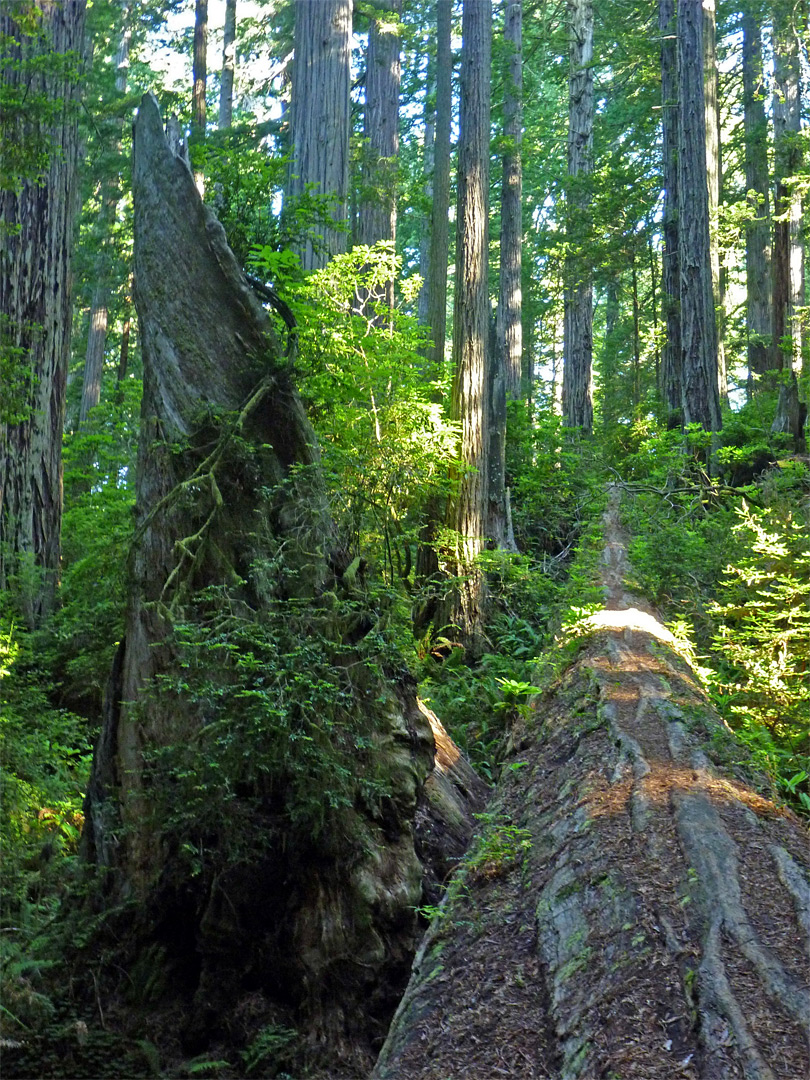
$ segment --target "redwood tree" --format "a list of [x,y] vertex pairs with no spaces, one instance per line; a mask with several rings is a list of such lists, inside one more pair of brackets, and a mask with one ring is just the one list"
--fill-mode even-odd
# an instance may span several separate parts
[[292,117],[292,149],[287,199],[294,206],[306,201],[310,193],[314,195],[318,222],[310,228],[308,238],[296,242],[304,270],[312,270],[325,266],[330,256],[346,249],[347,202],[349,181],[350,85],[350,57],[352,26],[352,0],[295,0],[294,56],[291,99]]
[[593,0],[568,0],[569,38],[569,100],[568,167],[569,183],[566,227],[569,249],[566,264],[563,391],[562,396],[563,417],[566,424],[590,433],[593,425],[592,357],[593,351],[593,289],[590,257],[583,244],[587,239],[591,203],[589,180],[592,171],[594,106],[593,75]]
[[7,111],[0,119],[4,155],[18,143],[24,156],[26,147],[40,147],[42,155],[25,174],[6,176],[0,190],[0,361],[3,366],[3,407],[0,413],[0,590],[15,584],[26,620],[32,625],[53,607],[59,575],[62,501],[61,450],[71,319],[70,262],[76,194],[78,72],[84,45],[85,1],[77,0],[69,4],[32,3],[33,18],[20,7],[16,17],[4,6],[0,18],[0,71]]
[[708,430],[717,430],[721,426],[714,298],[712,285],[709,207],[706,171],[705,105],[703,73],[703,16],[701,7],[692,0],[679,0],[677,12],[679,111],[678,170],[678,246],[679,250],[683,420],[685,424],[698,423]]
[[488,242],[490,105],[492,12],[490,0],[465,0],[463,8],[461,85],[453,352],[455,371],[452,395],[452,417],[461,424],[460,472],[455,493],[448,506],[448,524],[457,534],[449,569],[461,579],[454,588],[443,621],[457,624],[466,642],[476,651],[483,628],[484,578],[475,563],[484,545],[486,522],[489,443],[488,343],[489,329]]

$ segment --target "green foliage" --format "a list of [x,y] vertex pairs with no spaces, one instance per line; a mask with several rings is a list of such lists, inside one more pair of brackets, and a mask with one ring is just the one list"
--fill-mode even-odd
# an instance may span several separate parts
[[530,830],[518,826],[501,814],[490,812],[475,815],[482,827],[463,863],[471,877],[487,878],[496,876],[503,873],[522,860],[531,849],[532,845]]
[[744,482],[739,492],[709,478],[679,432],[663,432],[653,425],[637,425],[632,435],[636,445],[626,459],[634,496],[626,511],[633,537],[629,551],[638,588],[664,608],[672,626],[695,638],[709,689],[722,716],[752,752],[755,764],[774,778],[790,801],[800,808],[809,809],[806,771],[810,746],[810,677],[806,666],[810,647],[810,544],[807,513],[808,473],[805,463],[785,458],[769,469],[766,463],[777,460],[781,447],[762,429],[770,414],[768,403],[754,403],[728,422],[717,457]]
[[79,432],[66,436],[64,450],[65,507],[62,538],[63,570],[59,608],[37,636],[41,663],[53,672],[61,698],[88,715],[99,718],[104,689],[109,675],[113,656],[122,635],[126,600],[126,569],[133,528],[135,454],[141,390],[140,380],[128,379],[120,384],[117,399],[99,405]]
[[755,757],[779,778],[787,793],[797,798],[806,811],[810,811],[810,790],[807,773],[810,755],[810,521],[780,505],[757,509],[744,502],[736,509],[737,521],[732,530],[738,554],[725,568],[716,601],[709,608],[717,623],[712,645],[720,661],[714,686],[720,706],[739,735],[755,752]]
[[[334,593],[325,593],[321,607],[311,600],[276,600],[255,620],[235,596],[216,586],[198,597],[195,620],[176,623],[172,639],[177,661],[170,672],[158,676],[142,707],[175,717],[194,716],[184,740],[147,752],[147,772],[152,793],[151,808],[161,831],[194,877],[228,864],[266,855],[282,832],[303,851],[316,837],[325,846],[344,842],[347,816],[357,804],[376,811],[389,795],[388,780],[375,749],[379,710],[387,708],[379,668],[385,657],[396,663],[396,656],[368,619],[375,602],[368,596],[340,601]],[[256,814],[268,821],[265,829],[256,828]]]
[[[416,284],[400,278],[401,265],[390,244],[382,243],[372,248],[356,247],[348,254],[335,257],[327,268],[310,276],[306,283],[294,289],[293,308],[299,324],[298,386],[318,434],[334,516],[345,550],[368,555],[388,582],[408,577],[420,524],[419,511],[427,491],[446,488],[449,463],[456,451],[456,428],[446,419],[439,404],[449,373],[441,371],[439,383],[429,378],[421,352],[426,342],[424,329],[398,306],[390,312],[383,301],[386,282],[396,280],[398,290],[406,300]],[[270,274],[279,270],[277,253],[265,249],[256,260]]]
[[247,1077],[256,1075],[259,1069],[264,1076],[277,1076],[280,1069],[290,1062],[291,1052],[299,1037],[296,1030],[269,1024],[261,1030],[249,1046],[241,1055]]

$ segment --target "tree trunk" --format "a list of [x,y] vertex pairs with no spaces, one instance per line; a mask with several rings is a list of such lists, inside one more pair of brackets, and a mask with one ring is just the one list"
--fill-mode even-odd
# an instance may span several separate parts
[[451,42],[452,0],[436,0],[437,33],[436,38],[436,121],[433,157],[433,174],[427,311],[426,320],[431,329],[432,349],[430,358],[436,365],[444,362],[447,316],[447,283],[449,242],[450,154],[452,103],[452,72],[453,68]]
[[[379,0],[375,5],[370,27],[366,69],[365,138],[361,195],[359,209],[359,243],[371,246],[381,241],[393,243],[396,237],[396,180],[399,146],[399,96],[401,76],[400,47],[400,22],[401,0]],[[384,295],[379,298],[391,311],[394,303],[394,277],[385,282]]]
[[504,140],[500,250],[500,288],[497,331],[497,355],[504,374],[507,395],[511,400],[519,397],[521,382],[522,341],[522,294],[521,289],[522,267],[522,165],[521,158],[522,122],[522,0],[508,0],[504,16],[504,40],[507,48],[508,66],[505,75],[504,108]]
[[295,45],[292,86],[292,158],[287,197],[293,208],[307,199],[308,185],[312,185],[318,204],[319,217],[316,224],[310,227],[307,238],[296,245],[305,272],[322,268],[332,255],[346,250],[349,177],[350,89],[350,59],[352,24],[352,0],[295,0]]
[[[43,47],[23,35],[11,14],[0,14],[0,78],[9,86],[28,78],[27,93],[34,104],[38,95],[65,103],[53,127],[45,128],[35,115],[26,118],[25,139],[47,145],[48,161],[42,176],[10,177],[20,185],[0,190],[1,253],[0,258],[0,360],[11,377],[2,390],[0,414],[0,589],[15,589],[26,622],[33,627],[53,606],[59,574],[62,501],[61,448],[71,321],[70,264],[76,196],[77,132],[77,79],[50,73],[38,63],[42,56],[74,53],[78,61],[84,46],[85,0],[66,5],[34,4],[39,13]],[[9,147],[20,132],[10,127],[0,133]]]
[[717,330],[717,377],[720,400],[726,403],[728,397],[724,342],[723,337],[723,289],[718,227],[718,217],[721,198],[722,176],[716,35],[716,0],[702,0],[703,12],[703,57],[706,146],[706,172],[709,206],[712,286]]
[[775,205],[775,230],[774,245],[773,330],[774,368],[799,370],[802,353],[802,318],[800,310],[804,297],[801,188],[798,184],[789,185],[788,178],[797,176],[801,167],[801,114],[798,27],[793,20],[799,16],[790,5],[781,2],[774,7],[774,75],[775,91],[773,104],[775,177],[776,184]]
[[[433,196],[434,158],[436,122],[436,56],[428,43],[426,83],[423,118],[424,132],[422,165],[423,187],[426,204],[432,206]],[[418,299],[417,313],[420,324],[428,325],[431,225],[431,212],[427,210],[421,215],[419,249],[419,271],[422,281]]]
[[662,105],[664,211],[663,215],[662,306],[666,329],[662,357],[661,393],[667,416],[668,428],[678,427],[682,422],[682,368],[680,314],[680,276],[678,246],[678,120],[679,113],[677,68],[676,0],[659,0],[659,28],[661,35]]
[[743,12],[742,22],[746,191],[754,218],[746,224],[746,276],[747,296],[746,323],[748,368],[750,373],[762,375],[771,369],[775,353],[769,346],[771,332],[770,227],[770,209],[767,135],[768,129],[764,100],[765,92],[760,24],[749,0]]
[[786,1080],[808,1075],[810,1027],[810,893],[807,830],[796,817],[751,787],[738,763],[743,750],[716,717],[669,633],[651,611],[623,591],[625,547],[615,491],[606,520],[605,609],[592,617],[576,659],[534,706],[529,718],[514,731],[496,798],[483,816],[480,834],[451,883],[417,955],[410,982],[373,1073],[374,1080],[431,1080],[463,1076],[466,1080],[621,1077]]
[[[422,786],[434,763],[432,722],[406,676],[382,675],[391,662],[376,649],[372,665],[363,642],[376,620],[363,614],[359,571],[339,563],[312,431],[291,381],[293,337],[285,354],[226,242],[223,230],[196,192],[192,174],[164,136],[155,98],[145,97],[134,128],[135,297],[145,369],[137,479],[136,539],[130,559],[130,596],[124,637],[113,669],[86,802],[85,856],[108,870],[107,883],[137,903],[126,934],[163,975],[188,1023],[181,1033],[187,1052],[200,1053],[260,1002],[263,1011],[256,1029],[270,1025],[297,1029],[296,1068],[328,1066],[333,1076],[367,1075],[372,1047],[380,1043],[414,949],[423,883],[435,891],[448,821],[454,821],[450,845],[462,845],[481,786],[463,795],[464,772],[454,747],[429,791]],[[293,703],[295,682],[311,678],[319,705],[308,723]],[[274,625],[288,645],[261,646]],[[271,692],[274,677],[287,661],[291,676]],[[436,865],[422,873],[417,844]],[[245,647],[220,649],[236,632]],[[212,648],[196,652],[213,626]],[[374,774],[383,786],[362,786]]]
[[[190,138],[190,145],[202,146],[206,139],[207,107],[206,95],[207,89],[207,54],[208,32],[208,0],[195,0],[195,16],[193,50],[192,95],[192,114]],[[202,195],[204,192],[204,169],[195,167],[195,182]]]
[[236,0],[226,0],[225,17],[223,35],[223,46],[218,124],[219,129],[223,130],[231,127],[233,110],[234,82],[236,51],[235,47],[236,31]]
[[490,432],[487,536],[495,548],[513,551],[517,550],[508,519],[508,495],[506,480],[507,399],[515,399],[520,395],[522,354],[522,180],[521,157],[522,123],[522,0],[509,0],[504,15],[504,37],[507,61],[504,77],[504,139],[500,249],[500,289],[492,354],[490,384]]
[[684,424],[698,423],[708,430],[719,430],[721,423],[718,383],[714,297],[712,287],[710,228],[706,168],[705,112],[703,75],[702,9],[692,0],[678,0],[677,26],[678,33],[679,129],[678,162],[679,207],[678,232],[682,365],[682,403]]
[[587,246],[590,236],[590,175],[592,171],[594,103],[593,82],[593,0],[568,0],[569,36],[569,105],[568,166],[569,184],[566,231],[572,251],[566,258],[565,321],[563,391],[563,416],[565,424],[590,434],[593,424],[592,341],[593,295],[591,258]]
[[457,533],[449,571],[461,579],[452,591],[443,622],[458,625],[464,642],[474,654],[480,646],[483,630],[485,581],[476,561],[483,548],[486,527],[489,436],[488,338],[489,328],[488,251],[489,163],[492,8],[490,0],[465,0],[463,8],[461,88],[453,355],[455,371],[452,396],[452,418],[461,424],[460,464],[463,471],[457,478],[457,489],[448,506],[448,525]]
[[[119,196],[118,176],[107,176],[102,179],[101,212],[98,227],[100,250],[96,260],[95,272],[96,280],[91,304],[79,420],[80,425],[85,424],[91,410],[100,403],[108,327],[111,278],[110,253],[104,249],[109,240],[109,231],[114,219]],[[129,6],[125,3],[121,8],[121,38],[116,55],[116,92],[122,95],[126,93],[129,62],[129,47],[131,32],[129,25]],[[121,153],[121,123],[115,145],[116,155]]]

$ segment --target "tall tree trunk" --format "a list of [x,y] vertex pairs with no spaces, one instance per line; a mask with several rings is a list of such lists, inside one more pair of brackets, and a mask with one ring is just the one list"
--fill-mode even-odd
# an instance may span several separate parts
[[[415,945],[423,872],[416,850],[416,816],[429,823],[424,843],[436,849],[442,815],[452,810],[462,848],[471,806],[453,789],[476,779],[458,770],[457,751],[439,729],[436,735],[450,752],[432,790],[423,787],[434,757],[434,724],[408,679],[382,676],[382,656],[369,666],[361,643],[375,622],[345,618],[341,595],[358,611],[358,580],[340,567],[312,430],[291,381],[291,338],[286,355],[226,242],[223,230],[197,193],[191,172],[166,142],[155,98],[145,97],[136,120],[134,166],[135,294],[145,369],[137,479],[137,518],[125,636],[114,665],[86,803],[85,856],[111,871],[108,882],[136,902],[127,932],[146,943],[188,1023],[182,1037],[200,1052],[216,1037],[214,1022],[233,1023],[261,984],[262,1023],[296,1027],[324,1060],[309,1063],[367,1076],[372,1045],[379,1045]],[[325,643],[341,714],[320,682],[318,713],[306,727],[289,699],[290,683],[273,695],[271,667],[288,660],[295,679],[308,677],[319,642]],[[218,634],[247,633],[245,667],[216,647],[197,663],[183,651],[215,623]],[[290,655],[273,646],[263,675],[250,668],[258,640],[281,617],[294,638]],[[359,782],[379,765],[384,787],[335,802],[330,787],[354,775]],[[190,813],[176,754],[192,754],[194,782],[206,792],[204,807]],[[214,683],[260,709],[247,727],[210,687]],[[321,826],[300,823],[301,807],[323,801]],[[319,755],[338,755],[343,768],[317,773]],[[346,733],[363,730],[373,763]],[[203,692],[183,693],[202,663]],[[278,766],[303,747],[299,773]],[[193,975],[173,981],[173,964]]]
[[664,247],[662,261],[662,304],[665,327],[660,390],[666,411],[668,428],[679,427],[682,421],[682,365],[680,311],[680,274],[678,248],[678,119],[679,115],[678,94],[676,17],[676,0],[659,0],[659,28],[661,35],[663,162],[663,182],[665,197],[663,219]]
[[411,978],[372,1076],[374,1080],[494,1079],[627,1077],[773,1080],[810,1075],[810,996],[805,975],[810,964],[810,905],[807,830],[797,818],[761,794],[738,765],[731,771],[716,748],[724,729],[655,613],[621,590],[626,567],[615,492],[605,526],[607,608],[594,616],[576,657],[515,731],[494,800],[483,817],[479,838],[449,884],[447,894],[420,947]]
[[[426,82],[423,119],[424,133],[422,168],[424,198],[427,205],[431,207],[433,198],[435,137],[436,125],[436,55],[428,43]],[[428,324],[431,224],[431,212],[427,209],[422,216],[420,227],[419,256],[419,271],[422,281],[418,299],[417,311],[419,322],[424,325]]]
[[568,0],[569,38],[569,101],[568,168],[569,182],[566,233],[573,252],[566,259],[564,372],[563,377],[563,417],[566,425],[591,433],[593,422],[592,351],[593,290],[591,261],[586,246],[588,240],[591,202],[589,177],[592,171],[594,103],[593,82],[593,0]]
[[706,166],[705,110],[703,74],[703,10],[692,0],[678,0],[677,22],[678,36],[679,130],[678,159],[679,210],[678,231],[682,364],[682,403],[684,424],[698,423],[708,430],[718,430],[721,426],[720,403],[718,385],[714,296],[712,286],[710,229]]
[[760,7],[747,0],[742,16],[745,155],[746,188],[753,217],[746,225],[746,280],[747,296],[746,321],[748,372],[761,376],[773,367],[774,352],[769,346],[771,332],[770,205],[767,137],[768,129],[765,107],[765,89],[762,54],[761,29],[758,19]]
[[[28,79],[27,93],[34,106],[38,95],[63,105],[53,125],[47,127],[33,114],[15,126],[13,121],[0,120],[0,138],[10,147],[23,131],[28,142],[43,142],[49,153],[43,176],[20,176],[18,186],[0,190],[0,361],[13,378],[2,389],[0,417],[0,590],[15,587],[25,620],[32,626],[54,606],[59,573],[62,500],[61,448],[71,321],[70,267],[76,194],[78,79],[50,73],[39,58],[73,53],[78,64],[84,45],[85,1],[68,4],[35,3],[42,39],[26,38],[11,13],[0,13],[0,77],[7,86],[19,85],[22,79]],[[20,394],[7,397],[17,381]]]
[[706,147],[706,172],[709,206],[712,284],[717,330],[717,368],[718,390],[721,401],[728,402],[727,379],[725,356],[723,308],[724,304],[722,274],[719,243],[719,223],[718,218],[721,199],[722,177],[716,36],[716,0],[703,0],[703,58]]
[[504,108],[504,143],[501,215],[500,258],[500,288],[497,331],[497,354],[505,375],[506,393],[513,400],[520,394],[522,350],[522,166],[521,153],[522,131],[522,62],[522,0],[508,0],[504,16],[504,39],[507,49],[508,65],[505,75]]
[[[381,241],[394,242],[396,235],[396,175],[398,167],[399,137],[399,98],[401,75],[400,48],[400,22],[401,0],[378,0],[374,5],[369,34],[366,71],[365,138],[362,185],[359,209],[359,243],[371,246]],[[383,300],[390,311],[394,302],[393,276],[385,284]]]
[[292,86],[292,159],[287,195],[294,207],[304,199],[309,185],[314,185],[314,193],[323,199],[323,208],[327,219],[310,228],[308,238],[296,245],[304,270],[309,271],[324,267],[332,255],[346,250],[349,177],[350,87],[350,56],[352,25],[352,0],[295,0],[295,43]]
[[775,89],[773,105],[776,195],[775,199],[774,280],[773,305],[773,344],[776,360],[773,366],[785,369],[800,367],[802,338],[801,316],[798,310],[803,300],[803,252],[801,190],[798,184],[789,185],[788,178],[798,175],[801,164],[800,131],[801,127],[800,72],[797,19],[799,10],[782,0],[774,6],[774,79]]
[[452,0],[436,0],[436,122],[433,158],[433,174],[428,287],[427,322],[431,329],[432,350],[430,357],[436,365],[443,362],[445,353],[449,235],[448,213],[450,198],[450,155],[452,104],[452,73],[453,67],[451,42]]
[[[192,116],[190,138],[191,146],[202,146],[206,137],[207,113],[207,55],[208,33],[208,0],[195,0],[195,16],[193,50],[192,95]],[[200,192],[204,194],[204,169],[195,167],[195,181]]]
[[[98,229],[100,248],[95,267],[96,279],[91,304],[79,420],[80,425],[85,423],[91,410],[99,404],[100,400],[108,326],[111,277],[110,255],[105,249],[109,231],[114,219],[119,193],[118,175],[105,177],[102,182],[101,211]],[[129,48],[131,33],[129,24],[130,12],[128,3],[121,6],[122,25],[120,42],[116,55],[116,92],[121,95],[126,94],[129,63]],[[123,121],[118,125],[118,136],[114,147],[118,156],[121,152],[121,136]]]
[[490,0],[463,0],[461,87],[453,354],[455,370],[452,397],[452,416],[461,426],[460,462],[462,470],[456,491],[448,507],[448,525],[457,533],[450,571],[462,579],[450,596],[444,622],[458,625],[464,640],[474,654],[480,646],[483,628],[485,583],[476,561],[483,548],[486,525],[489,434],[488,338],[489,334],[488,243],[492,7]]
[[504,15],[504,37],[507,61],[504,73],[504,142],[501,207],[500,262],[500,285],[494,346],[492,353],[490,385],[490,431],[487,535],[496,548],[515,551],[516,547],[509,520],[509,495],[506,485],[507,398],[515,400],[520,394],[522,353],[522,179],[521,156],[522,126],[522,0],[509,0]]
[[236,8],[237,0],[226,0],[225,19],[224,23],[222,63],[220,83],[220,94],[218,124],[220,131],[229,128],[232,123],[236,50],[235,46],[236,34]]

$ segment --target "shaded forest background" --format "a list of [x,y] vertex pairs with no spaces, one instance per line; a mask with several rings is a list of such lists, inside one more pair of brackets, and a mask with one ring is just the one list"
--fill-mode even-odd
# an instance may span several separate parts
[[[258,855],[243,811],[258,806],[255,784],[282,791],[271,830],[313,853],[345,810],[391,797],[374,762],[375,719],[352,712],[349,697],[413,684],[487,783],[497,784],[513,727],[525,719],[528,699],[555,679],[580,621],[603,604],[595,574],[608,481],[621,486],[637,590],[660,608],[734,739],[730,753],[757,771],[764,793],[810,815],[810,477],[805,440],[810,344],[805,288],[808,100],[807,6],[797,0],[690,3],[503,1],[256,3],[207,3],[107,0],[51,6],[14,0],[0,14],[0,699],[2,709],[4,900],[0,941],[1,1035],[15,1045],[46,1032],[38,1051],[55,1077],[63,1041],[78,1032],[86,1069],[160,1074],[159,1052],[148,1038],[120,1043],[114,1023],[87,1029],[81,1008],[103,1009],[123,896],[119,884],[101,894],[80,853],[93,756],[134,591],[134,561],[148,509],[136,504],[144,357],[133,283],[132,119],[144,93],[152,92],[267,321],[274,351],[318,444],[318,484],[274,466],[239,428],[211,482],[229,505],[250,489],[277,530],[259,559],[202,556],[208,504],[195,502],[182,573],[160,595],[172,615],[172,658],[149,689],[161,706],[229,719],[230,733],[210,730],[191,755],[176,731],[145,764],[175,878],[194,889]],[[200,1053],[191,1032],[172,1076],[242,1069],[245,1075],[281,1075],[301,1051],[290,1012],[224,1041],[231,1062]],[[235,428],[235,407],[209,398],[186,442],[164,438],[168,462],[199,461]],[[316,574],[296,553],[277,507],[315,500],[329,524]],[[159,956],[131,967],[131,1000],[146,1012],[161,999]],[[411,905],[417,928],[433,915],[440,896],[426,893]],[[318,53],[324,15],[335,33],[327,59]],[[240,623],[235,596],[263,617]],[[345,668],[358,662],[365,675],[346,690]],[[58,989],[48,974],[55,963],[72,972]],[[246,747],[258,765],[246,780]]]

